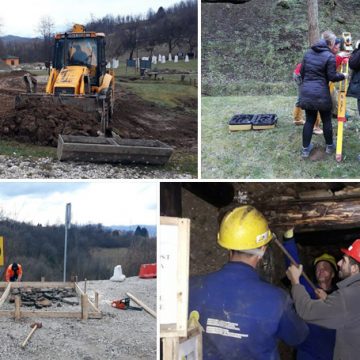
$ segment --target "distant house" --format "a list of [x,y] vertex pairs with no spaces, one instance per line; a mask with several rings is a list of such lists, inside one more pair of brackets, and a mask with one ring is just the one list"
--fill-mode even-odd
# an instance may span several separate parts
[[6,64],[11,66],[15,66],[19,65],[19,57],[9,55],[2,58],[2,59]]

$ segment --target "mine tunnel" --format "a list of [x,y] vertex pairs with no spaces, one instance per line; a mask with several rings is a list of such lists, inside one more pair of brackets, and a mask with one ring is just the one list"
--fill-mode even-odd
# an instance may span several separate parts
[[[190,276],[205,274],[219,270],[228,260],[228,252],[217,245],[216,239],[219,225],[223,216],[231,209],[246,204],[252,205],[262,212],[269,222],[270,228],[281,241],[286,230],[293,226],[297,246],[304,270],[310,278],[314,280],[314,259],[326,252],[334,256],[338,262],[342,256],[340,248],[346,248],[356,239],[360,238],[360,183],[354,183],[236,183],[192,182],[190,183],[162,183],[160,189],[160,211],[162,216],[171,216],[187,218],[191,219],[190,232]],[[266,280],[289,291],[285,271],[285,256],[276,244],[271,242],[268,253],[259,269],[261,276]],[[279,349],[282,359],[295,359],[295,350],[280,342]]]

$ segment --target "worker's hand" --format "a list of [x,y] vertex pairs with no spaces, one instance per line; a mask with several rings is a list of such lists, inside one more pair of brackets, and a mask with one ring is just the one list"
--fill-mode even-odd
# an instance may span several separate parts
[[292,285],[300,284],[299,283],[299,279],[301,275],[303,270],[303,267],[300,263],[299,267],[294,266],[293,264],[287,269],[286,274]]
[[348,79],[349,78],[349,74],[347,73],[341,73],[344,75],[344,79]]
[[294,236],[294,227],[290,227],[292,228],[287,229],[284,234],[284,240],[293,238]]
[[315,291],[316,294],[318,298],[322,300],[326,300],[327,296],[327,294],[323,289],[317,288]]

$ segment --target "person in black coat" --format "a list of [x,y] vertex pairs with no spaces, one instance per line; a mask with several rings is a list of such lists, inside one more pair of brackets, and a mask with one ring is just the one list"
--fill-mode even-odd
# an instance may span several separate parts
[[300,107],[305,110],[306,120],[303,130],[303,148],[301,154],[303,158],[307,158],[313,148],[311,141],[314,126],[318,110],[323,124],[323,129],[326,146],[326,153],[330,154],[334,152],[335,148],[333,141],[333,135],[331,119],[332,102],[329,87],[329,81],[336,82],[344,80],[348,75],[336,72],[336,60],[332,50],[335,45],[336,37],[331,31],[327,31],[322,34],[322,39],[313,45],[306,53],[303,60],[301,69],[302,85],[300,91]]
[[359,115],[360,115],[360,41],[358,41],[356,48],[352,54],[349,59],[349,66],[353,71],[351,78],[351,79],[347,92],[347,96],[357,98],[357,102]]

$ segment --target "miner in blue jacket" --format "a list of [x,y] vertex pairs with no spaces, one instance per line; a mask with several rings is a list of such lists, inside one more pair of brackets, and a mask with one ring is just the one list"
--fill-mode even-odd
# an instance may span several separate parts
[[199,312],[200,322],[204,329],[203,340],[203,360],[239,359],[244,360],[278,360],[279,356],[277,348],[279,338],[292,347],[303,342],[308,333],[308,328],[305,322],[298,317],[294,310],[292,301],[286,292],[260,279],[256,269],[264,254],[273,236],[266,220],[261,213],[251,206],[241,206],[228,213],[222,221],[218,235],[218,244],[230,251],[230,261],[219,271],[190,279],[189,311],[195,310]]
[[[328,329],[315,324],[308,323],[309,329],[309,333],[304,342],[297,347],[297,360],[329,360],[333,359],[336,335],[336,330],[332,329]],[[334,257],[326,253],[325,253],[315,259],[314,263],[316,282],[316,286],[323,290],[328,294],[330,294],[337,289],[336,282],[337,265]],[[284,234],[284,246],[293,257],[297,263],[301,263],[294,236],[293,229],[289,229]],[[314,290],[303,276],[301,276],[300,281],[312,299],[318,299],[318,297]],[[287,259],[286,263],[286,267],[290,266],[290,262]]]

